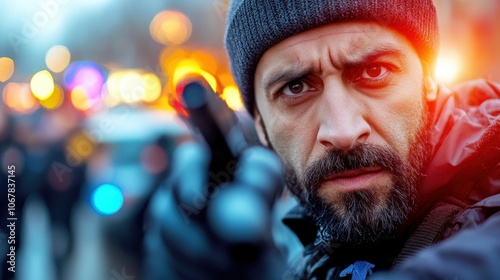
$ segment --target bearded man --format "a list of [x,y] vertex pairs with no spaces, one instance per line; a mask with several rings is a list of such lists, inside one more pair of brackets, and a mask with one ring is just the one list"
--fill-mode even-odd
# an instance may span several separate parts
[[285,223],[296,233],[305,247],[304,253],[292,264],[283,279],[364,279],[376,271],[393,270],[387,274],[378,274],[383,279],[494,279],[499,278],[500,247],[500,87],[490,82],[478,81],[466,83],[452,92],[435,82],[433,71],[438,51],[438,30],[436,10],[431,0],[344,1],[336,0],[233,0],[229,9],[225,41],[234,77],[240,88],[246,109],[254,117],[259,139],[280,157],[285,167],[287,186],[301,203],[285,219]]

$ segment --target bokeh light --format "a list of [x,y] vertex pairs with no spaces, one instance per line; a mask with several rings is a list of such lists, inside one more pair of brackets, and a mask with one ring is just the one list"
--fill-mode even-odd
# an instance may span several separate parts
[[87,161],[92,154],[95,150],[96,145],[95,143],[96,139],[95,139],[90,135],[82,132],[74,135],[69,139],[67,146],[65,150],[68,157],[77,162],[82,162]]
[[80,87],[76,87],[71,91],[70,96],[71,101],[74,107],[79,110],[84,111],[90,109],[91,105],[86,92],[84,88]]
[[121,100],[120,93],[120,82],[122,78],[125,74],[125,71],[112,71],[109,75],[109,76],[106,83],[105,82],[105,87],[103,90],[103,98],[105,105],[109,107],[113,107],[119,104],[120,104]]
[[245,107],[244,106],[241,99],[240,93],[237,87],[235,86],[229,86],[225,87],[221,96],[222,99],[226,101],[227,105],[232,109],[236,111],[236,110],[240,110]]
[[13,74],[15,66],[14,67],[14,62],[11,58],[5,57],[0,57],[0,82],[5,82],[10,79]]
[[5,104],[11,109],[20,113],[30,113],[38,108],[39,104],[32,94],[28,83],[9,83],[4,87],[2,96]]
[[57,73],[64,71],[69,64],[71,59],[71,55],[70,52],[67,47],[61,45],[57,45],[52,47],[47,51],[45,59],[46,64],[49,69],[54,72]]
[[[174,110],[183,115],[188,114],[183,110],[179,101],[179,97],[183,89],[183,85],[186,80],[198,77],[203,78],[215,92],[219,92],[226,87],[235,85],[234,80],[229,71],[228,67],[224,67],[225,63],[221,62],[221,57],[215,55],[210,51],[206,49],[172,45],[163,49],[159,57],[161,69],[168,81],[163,90],[158,102],[162,102],[166,104],[165,108]],[[231,99],[235,108],[239,108],[237,99]]]
[[160,79],[154,74],[152,73],[146,73],[142,75],[142,77],[143,82],[145,91],[142,99],[146,102],[153,102],[157,100],[160,96],[162,91],[162,87]]
[[440,55],[439,55],[437,63],[435,72],[437,81],[444,83],[449,85],[457,81],[461,72],[462,63],[461,62],[461,57],[455,52],[442,50]]
[[44,100],[40,100],[40,103],[44,108],[49,109],[55,109],[59,107],[62,103],[64,99],[64,94],[63,90],[60,86],[56,84],[53,92],[48,98]]
[[185,42],[190,38],[192,30],[192,26],[191,22],[187,16],[182,13],[178,11],[170,10],[159,12],[151,21],[150,28],[150,33],[153,39],[158,42],[167,45],[172,44],[177,45],[181,44]]
[[66,88],[73,93],[75,88],[80,88],[76,91],[79,99],[80,97],[83,102],[83,98],[80,96],[82,92],[86,95],[87,104],[80,105],[79,107],[87,107],[96,103],[96,102],[101,100],[101,93],[105,78],[104,74],[100,66],[93,62],[82,61],[80,62],[75,62],[69,65],[65,72],[64,81]]
[[54,91],[55,83],[54,85],[54,80],[51,74],[46,70],[42,70],[42,71],[36,73],[32,78],[30,84],[31,90],[36,98],[40,100],[44,100],[49,98],[50,96]]
[[145,89],[143,83],[141,75],[136,71],[127,71],[121,78],[119,82],[119,89],[121,100],[129,104],[138,102],[143,98]]
[[88,160],[94,152],[96,148],[96,140],[89,134],[84,132],[80,132],[72,136],[71,137],[66,145],[66,156],[71,159],[74,163],[80,164]]
[[208,83],[214,91],[217,91],[217,80],[213,75],[206,71],[201,68],[197,61],[190,59],[186,59],[181,61],[175,70],[173,74],[172,82],[176,86],[183,79],[189,76],[194,76],[198,75],[203,77]]
[[105,216],[109,216],[114,214],[118,212],[123,206],[124,198],[122,191],[117,186],[110,184],[104,184],[97,187],[92,194],[91,198],[91,202],[94,209],[100,214]]
[[103,90],[103,99],[106,106],[111,107],[118,105],[120,103],[134,104],[142,101],[148,103],[156,101],[161,96],[162,90],[162,85],[160,79],[155,74],[135,69],[126,69],[124,70],[117,70],[111,72]]
[[205,51],[201,50],[196,50],[198,51],[193,52],[190,58],[195,60],[199,63],[200,67],[210,73],[216,73],[218,67],[216,59],[209,53]]
[[183,60],[189,58],[190,54],[188,51],[183,48],[179,46],[170,46],[170,47],[163,49],[163,50],[160,55],[160,61],[162,70],[166,73],[168,74],[166,75],[173,73],[178,64]]

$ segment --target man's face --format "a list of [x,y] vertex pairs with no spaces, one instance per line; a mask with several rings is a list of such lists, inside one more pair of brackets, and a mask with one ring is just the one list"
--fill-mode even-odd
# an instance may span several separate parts
[[287,170],[290,189],[306,206],[317,221],[325,237],[340,241],[360,243],[372,242],[393,234],[397,227],[402,224],[413,206],[415,189],[428,157],[428,114],[425,100],[434,96],[435,92],[432,81],[424,71],[418,56],[409,41],[394,31],[373,23],[355,22],[329,25],[304,32],[286,39],[265,52],[258,64],[254,81],[256,105],[255,115],[260,138],[277,152],[283,160]]

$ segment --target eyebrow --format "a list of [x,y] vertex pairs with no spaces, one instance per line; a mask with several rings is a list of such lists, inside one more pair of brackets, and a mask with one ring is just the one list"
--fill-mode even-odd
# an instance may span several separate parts
[[402,62],[404,61],[406,56],[403,51],[396,47],[391,45],[387,46],[383,46],[373,50],[364,55],[359,59],[351,60],[351,61],[344,59],[340,61],[343,68],[350,68],[363,66],[373,61],[382,57],[392,57]]
[[272,73],[269,75],[263,78],[262,85],[262,89],[264,89],[264,92],[268,92],[275,85],[284,82],[292,81],[308,75],[313,72],[311,67],[306,68],[302,68],[297,64],[276,74]]
[[[381,57],[394,57],[400,61],[404,61],[405,55],[401,49],[391,44],[380,46],[369,52],[358,59],[353,60],[341,59],[340,62],[341,67],[335,66],[338,69],[346,69],[360,67]],[[281,70],[277,73],[271,72],[271,74],[263,78],[262,85],[264,92],[268,93],[272,87],[279,83],[292,81],[313,73],[312,65],[303,69],[298,63],[291,66],[287,69]]]

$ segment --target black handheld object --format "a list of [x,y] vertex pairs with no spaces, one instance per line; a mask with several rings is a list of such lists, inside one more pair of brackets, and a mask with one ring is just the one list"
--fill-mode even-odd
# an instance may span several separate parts
[[[174,192],[181,207],[197,208],[195,220],[207,237],[207,248],[218,246],[216,250],[224,255],[218,259],[211,256],[218,265],[209,265],[205,275],[197,278],[214,279],[279,279],[283,270],[281,258],[273,243],[271,231],[272,206],[282,187],[281,163],[275,154],[262,147],[253,147],[246,150],[250,145],[246,138],[238,117],[202,78],[184,80],[180,85],[182,89],[181,103],[185,111],[189,114],[188,119],[195,132],[208,147],[211,153],[209,167],[208,181],[201,193],[206,194],[206,199],[199,203],[195,203],[198,189],[190,184],[177,185]],[[199,254],[200,248],[198,247],[191,252]]]
[[236,114],[227,105],[208,85],[205,81],[201,79],[192,79],[187,82],[182,92],[182,100],[183,108],[189,113],[189,120],[194,128],[198,131],[210,149],[212,156],[210,166],[210,172],[213,174],[223,174],[226,176],[218,176],[216,183],[212,177],[210,186],[219,185],[233,180],[235,167],[239,156],[243,150],[249,146],[244,136],[243,131],[239,124]]

